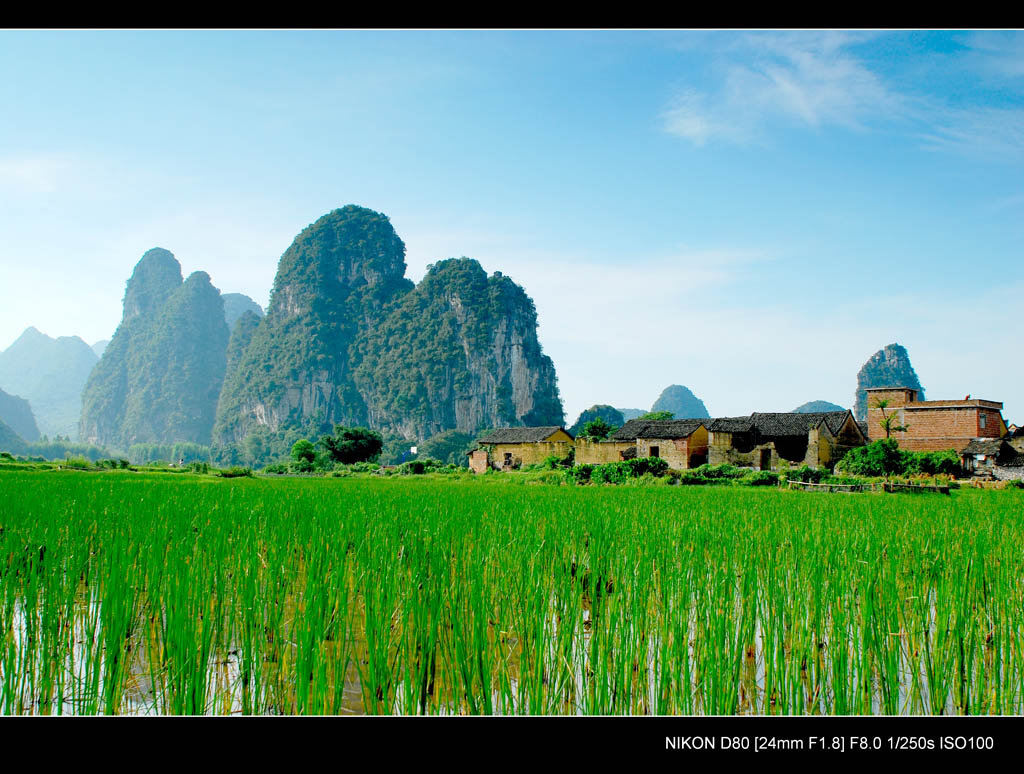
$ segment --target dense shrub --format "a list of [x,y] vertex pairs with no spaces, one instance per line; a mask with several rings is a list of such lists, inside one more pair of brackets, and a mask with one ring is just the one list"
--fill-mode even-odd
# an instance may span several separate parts
[[592,464],[583,464],[566,469],[565,473],[566,477],[570,483],[579,484],[585,484],[590,482],[594,470],[596,466]]
[[961,463],[959,455],[951,449],[943,451],[912,453],[905,472],[909,474],[940,475],[958,475],[961,471]]
[[778,486],[780,483],[780,475],[767,470],[761,470],[757,471],[753,471],[745,475],[740,481],[743,485],[756,486]]
[[445,463],[435,459],[429,458],[411,460],[397,467],[399,475],[420,475],[428,473],[457,473],[463,470],[459,466],[449,463]]
[[336,425],[334,435],[324,435],[318,443],[327,459],[335,463],[339,462],[348,464],[367,461],[377,461],[381,454],[383,446],[383,439],[379,433],[362,427],[348,428],[341,425]]
[[598,465],[581,465],[567,470],[567,475],[572,482],[580,484],[588,482],[614,484],[621,484],[634,479],[638,479],[644,476],[659,477],[664,476],[668,468],[668,464],[663,458],[636,458]]
[[562,457],[553,454],[545,458],[542,464],[544,469],[553,470],[560,468],[572,468],[575,461],[575,451],[574,447],[570,447],[566,456]]
[[850,473],[856,476],[878,477],[896,475],[935,475],[956,476],[962,471],[959,456],[952,449],[934,452],[913,452],[900,449],[896,439],[880,439],[866,446],[850,450],[836,466],[836,472]]
[[691,470],[694,475],[709,480],[735,479],[742,478],[746,472],[733,465],[725,463],[714,466],[706,463]]
[[860,476],[878,477],[903,473],[908,461],[907,457],[908,453],[899,449],[898,442],[894,439],[888,438],[879,440],[862,447],[851,449],[836,466],[836,471],[849,473]]
[[792,480],[807,483],[821,483],[832,474],[826,469],[820,468],[815,468],[805,464],[798,468],[793,468],[786,472],[786,478]]
[[252,469],[245,467],[237,467],[237,466],[221,470],[217,472],[217,475],[224,478],[247,477],[253,477],[253,473]]

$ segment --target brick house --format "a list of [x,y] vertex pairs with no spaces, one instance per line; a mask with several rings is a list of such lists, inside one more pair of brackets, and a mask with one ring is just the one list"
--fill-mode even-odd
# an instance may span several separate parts
[[[917,401],[917,389],[903,387],[867,388],[868,408],[867,424],[870,441],[886,437],[882,422],[888,416],[895,416],[894,425],[906,427],[906,430],[892,432],[890,436],[899,442],[900,447],[912,451],[938,451],[948,449],[960,452],[972,441],[1001,439],[1008,432],[1001,413],[1003,406],[1002,402],[974,399],[968,395],[962,400],[941,400]],[[883,408],[878,406],[879,401],[888,404]]]
[[831,467],[851,449],[868,443],[863,431],[850,411],[839,412],[787,413],[754,413],[747,417],[729,417],[712,420],[709,427],[709,462],[715,465],[724,463],[764,470],[776,469],[783,461],[790,464],[804,464],[816,467]]
[[573,437],[561,426],[545,426],[543,427],[523,427],[499,428],[477,439],[478,448],[469,453],[469,466],[475,473],[482,473],[488,469],[511,470],[519,468],[523,465],[539,463],[549,456],[554,455],[565,458],[573,447]]
[[[645,457],[658,457],[666,460],[670,468],[683,470],[707,463],[708,447],[708,436],[707,421],[698,419],[660,420],[653,421],[640,418],[627,421],[623,426],[614,432],[604,446],[613,445],[621,460],[630,456]],[[579,447],[577,453],[577,463],[584,464]],[[629,451],[635,446],[635,454]]]

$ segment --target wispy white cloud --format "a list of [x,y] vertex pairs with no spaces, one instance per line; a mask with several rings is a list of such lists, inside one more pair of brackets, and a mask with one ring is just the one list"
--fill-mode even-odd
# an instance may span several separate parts
[[[930,91],[927,77],[921,80],[917,91],[895,85],[854,50],[866,36],[848,33],[767,33],[742,35],[709,52],[716,78],[715,87],[699,91],[685,85],[670,99],[661,117],[665,131],[702,147],[708,143],[747,144],[766,142],[773,127],[786,126],[815,130],[832,126],[857,131],[890,129],[918,139],[923,149],[989,156],[1024,156],[1024,110],[1012,104],[986,103],[981,96],[972,104],[970,96],[953,105],[946,96]],[[995,77],[1004,84],[1024,78],[1024,36],[1016,33],[986,33],[967,36],[959,53],[933,57],[930,74],[934,79],[954,71],[987,87]]]
[[920,135],[923,147],[932,150],[949,150],[974,155],[1008,157],[1024,157],[1024,109],[1010,108],[980,107],[971,109],[950,109],[940,110],[933,125]]
[[666,131],[701,145],[711,140],[746,143],[761,140],[766,123],[780,122],[811,128],[834,125],[861,130],[883,118],[890,120],[904,112],[904,98],[886,86],[883,80],[846,49],[860,37],[832,33],[805,33],[801,34],[769,34],[744,36],[716,55],[716,66],[720,74],[720,87],[713,93],[700,93],[685,87],[673,98],[663,116]]

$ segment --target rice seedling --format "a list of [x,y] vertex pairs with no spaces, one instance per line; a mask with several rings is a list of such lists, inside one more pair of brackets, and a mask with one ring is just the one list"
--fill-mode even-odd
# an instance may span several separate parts
[[752,488],[510,486],[499,478],[275,479],[134,473],[12,470],[0,472],[0,710],[6,714],[340,714],[348,712],[430,714],[999,714],[1024,712],[1024,508],[1024,492],[963,490],[941,500],[869,494],[845,497]]

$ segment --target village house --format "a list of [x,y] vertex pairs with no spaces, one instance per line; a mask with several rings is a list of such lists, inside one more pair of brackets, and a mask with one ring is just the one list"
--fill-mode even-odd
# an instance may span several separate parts
[[823,467],[831,467],[851,449],[868,443],[862,429],[850,411],[837,412],[791,413],[754,413],[747,417],[714,418],[709,425],[708,460],[713,466],[725,463],[764,470],[777,469],[782,463]]
[[[867,388],[868,415],[867,420],[869,439],[873,441],[887,437],[884,422],[892,416],[890,436],[898,441],[901,448],[913,451],[938,451],[950,449],[961,453],[972,441],[997,440],[1007,435],[1008,429],[1002,415],[1003,402],[975,399],[968,395],[962,400],[941,400],[917,401],[917,389],[905,387]],[[897,431],[894,427],[906,428]]]
[[561,426],[546,426],[544,427],[523,427],[499,428],[477,439],[478,448],[469,453],[469,466],[475,473],[484,473],[487,469],[514,470],[526,465],[542,462],[548,457],[553,455],[564,459],[573,447],[573,437]]
[[[670,468],[681,470],[693,468],[707,462],[708,446],[708,432],[705,420],[695,419],[661,420],[652,421],[640,418],[627,421],[623,426],[611,434],[607,442],[591,444],[589,449],[577,441],[576,459],[578,464],[592,462],[593,450],[614,450],[620,460],[631,457],[655,457],[665,459]],[[614,461],[609,459],[600,461]]]
[[971,441],[959,453],[964,472],[970,475],[991,477],[1001,479],[1024,479],[1024,453],[1019,452],[1004,439],[988,440],[976,440]]

